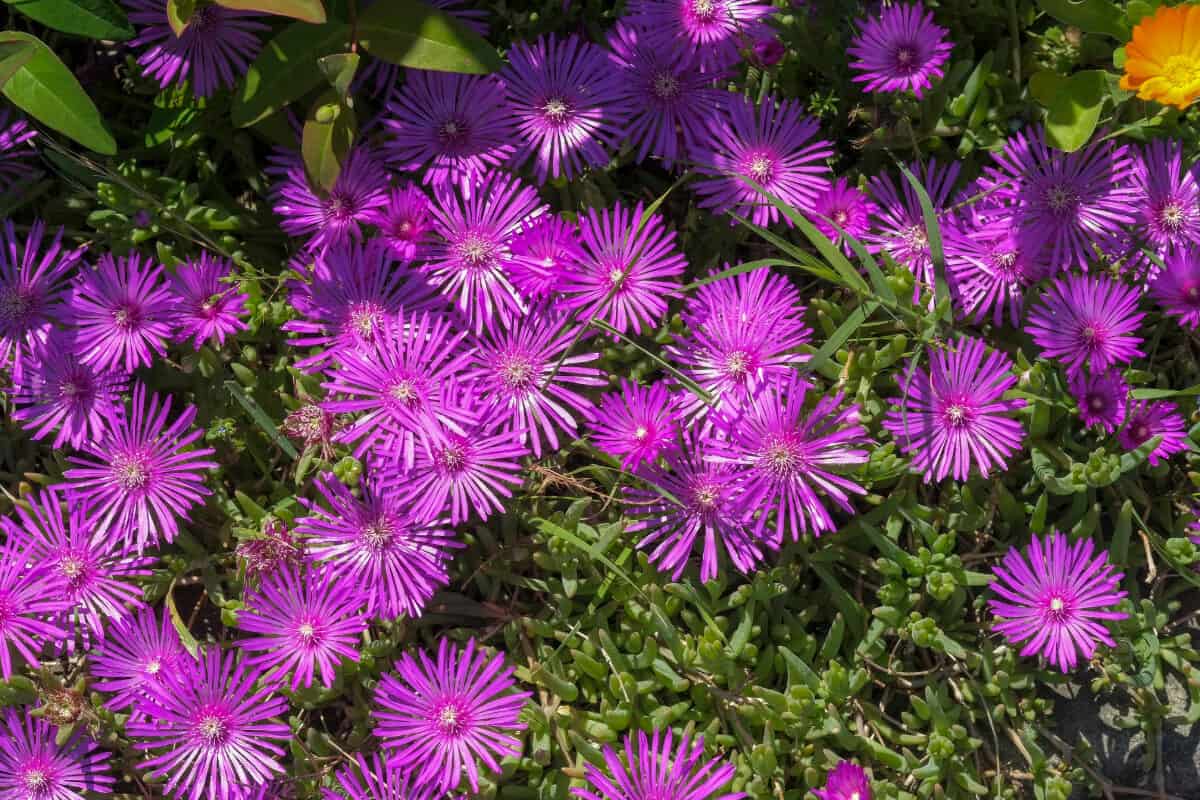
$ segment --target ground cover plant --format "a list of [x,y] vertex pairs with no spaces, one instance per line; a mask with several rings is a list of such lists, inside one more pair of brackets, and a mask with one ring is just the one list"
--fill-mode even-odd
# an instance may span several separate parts
[[1200,327],[1200,5],[1139,0],[960,0],[854,3],[806,0],[4,0],[0,67],[0,799],[431,800],[466,798],[625,800],[1200,797],[1192,728],[1200,719],[1197,635]]

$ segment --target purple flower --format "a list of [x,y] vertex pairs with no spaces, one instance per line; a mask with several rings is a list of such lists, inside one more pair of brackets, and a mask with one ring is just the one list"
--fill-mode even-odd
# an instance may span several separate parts
[[667,228],[662,216],[654,213],[642,225],[643,207],[641,202],[631,211],[618,202],[612,209],[590,209],[581,216],[581,227],[584,258],[577,271],[564,275],[562,290],[567,297],[563,308],[577,312],[584,321],[593,318],[603,320],[621,333],[640,333],[644,327],[657,326],[666,314],[668,299],[678,295],[679,280],[687,265],[677,246],[675,232]]
[[188,406],[173,422],[169,422],[172,401],[148,392],[143,384],[136,383],[130,409],[112,419],[104,438],[86,443],[83,457],[71,456],[68,460],[76,466],[65,471],[67,500],[85,503],[97,530],[109,530],[139,552],[162,541],[172,542],[178,531],[180,519],[188,519],[191,510],[211,492],[204,484],[204,471],[218,466],[207,458],[215,452],[210,448],[190,448],[204,433],[202,429],[191,429],[197,413],[195,406]]
[[668,168],[694,151],[699,144],[713,113],[724,107],[729,93],[714,86],[714,75],[701,70],[699,54],[678,42],[663,41],[652,36],[649,29],[618,20],[608,37],[612,63],[620,73],[620,98],[631,110],[625,133],[636,148],[636,160],[640,163],[650,156],[659,157]]
[[1079,267],[1085,270],[1094,254],[1093,245],[1098,239],[1113,235],[1124,224],[1133,222],[1132,209],[1137,207],[1136,195],[1130,180],[1135,165],[1126,145],[1117,146],[1100,138],[1077,152],[1067,153],[1051,148],[1046,142],[1043,128],[1037,127],[1029,133],[1019,132],[1009,138],[1002,152],[993,155],[995,167],[987,168],[979,187],[1010,208],[1020,222],[1019,241],[1022,249],[1037,258],[1041,264],[1053,271]]
[[70,601],[59,592],[49,564],[33,560],[29,544],[8,536],[0,547],[0,625],[0,677],[7,681],[12,675],[12,651],[34,668],[39,665],[38,657],[47,642],[58,642],[66,639],[68,633],[50,621],[71,607]]
[[215,4],[197,4],[182,33],[177,37],[168,22],[166,3],[159,0],[123,0],[129,10],[129,21],[141,26],[137,36],[128,45],[133,48],[146,48],[137,60],[148,76],[158,82],[161,88],[190,81],[195,97],[207,97],[221,87],[232,87],[246,71],[262,45],[257,34],[269,30],[269,26],[259,21],[256,13],[231,10]]
[[584,257],[578,226],[552,214],[545,214],[526,223],[512,240],[511,249],[513,257],[508,265],[508,272],[511,282],[528,300],[547,299],[559,292],[567,274],[577,270]]
[[322,789],[322,800],[420,800],[434,800],[439,794],[435,789],[421,786],[412,782],[410,773],[402,768],[392,766],[377,752],[368,760],[361,754],[357,754],[353,763],[339,771],[336,777],[341,793],[328,789]]
[[766,385],[757,394],[750,396],[738,411],[718,415],[714,423],[723,439],[712,444],[715,461],[735,465],[744,484],[741,508],[759,511],[754,529],[755,538],[762,539],[774,511],[772,546],[777,546],[786,537],[798,542],[801,534],[811,532],[815,537],[834,529],[834,523],[822,499],[823,495],[849,514],[855,513],[848,495],[867,493],[860,485],[839,473],[866,463],[869,459],[867,430],[860,422],[860,409],[855,403],[841,409],[842,393],[823,396],[807,414],[804,405],[811,386],[794,371],[788,378]]
[[1030,314],[1027,323],[1029,334],[1041,350],[1041,357],[1057,359],[1065,365],[1068,374],[1073,374],[1085,366],[1091,371],[1099,372],[1145,355],[1139,347],[1143,340],[1137,334],[1139,324],[1145,315],[1137,310],[1139,293],[1131,287],[1123,285],[1106,276],[1084,276],[1070,275],[1052,282]]
[[718,71],[731,67],[740,60],[740,51],[770,32],[763,20],[775,12],[771,4],[754,0],[632,0],[629,10],[629,21],[649,31],[654,31],[662,47],[680,43],[698,54],[707,72]]
[[592,440],[597,448],[615,458],[620,458],[622,469],[632,469],[644,461],[653,464],[662,455],[673,449],[679,428],[680,415],[674,397],[668,390],[666,382],[658,382],[648,387],[641,387],[637,383],[622,379],[619,391],[606,394],[592,424]]
[[844,178],[839,178],[817,195],[810,212],[814,225],[828,238],[850,255],[852,248],[847,236],[861,240],[870,228],[870,219],[880,212],[874,202]]
[[498,325],[505,327],[525,311],[520,295],[511,282],[509,272],[514,258],[511,247],[515,237],[522,227],[544,210],[537,192],[515,177],[501,173],[490,173],[467,195],[445,190],[437,193],[434,212],[435,229],[441,240],[431,248],[426,269],[431,282],[452,300],[477,333]]
[[18,188],[33,178],[39,172],[31,163],[37,151],[32,144],[38,132],[23,119],[13,119],[9,109],[0,109],[0,194],[6,196],[15,195]]
[[503,421],[502,429],[519,432],[521,443],[528,442],[535,457],[541,457],[544,445],[549,452],[559,449],[559,430],[575,437],[578,418],[590,419],[594,413],[594,402],[579,394],[577,387],[600,386],[607,383],[595,365],[600,357],[594,352],[568,354],[578,338],[573,327],[562,327],[562,322],[547,309],[532,311],[503,332],[497,332],[473,348],[473,358],[463,377],[487,408],[483,415]]
[[782,61],[787,52],[787,48],[776,35],[768,35],[757,39],[754,43],[752,48],[753,60],[759,67],[768,69],[776,66]]
[[506,104],[505,85],[493,76],[480,76],[409,69],[403,86],[388,99],[383,123],[392,135],[385,149],[389,162],[401,172],[420,172],[424,183],[439,191],[456,188],[468,196],[480,178],[490,170],[501,166],[513,155],[516,132]]
[[54,323],[60,316],[67,289],[67,277],[80,263],[82,251],[65,249],[62,244],[62,229],[58,231],[44,251],[41,247],[46,225],[40,220],[34,222],[27,237],[21,242],[11,220],[5,220],[0,236],[0,370],[18,360],[24,350],[36,342],[45,340]]
[[285,523],[272,517],[265,517],[258,535],[242,539],[236,549],[236,554],[243,563],[248,584],[286,566],[298,566],[304,564],[306,560],[303,544],[296,542],[291,531]]
[[1181,247],[1200,245],[1200,183],[1195,165],[1185,169],[1182,158],[1182,145],[1179,141],[1159,139],[1135,152],[1131,177],[1135,190],[1139,210],[1138,221],[1142,234],[1157,254],[1164,258]]
[[857,74],[851,80],[864,84],[868,93],[912,91],[919,99],[935,78],[944,76],[943,67],[955,45],[947,40],[948,30],[935,24],[933,14],[923,9],[920,3],[899,3],[881,8],[879,15],[858,21],[859,30],[847,51],[854,60],[849,65]]
[[1116,646],[1103,622],[1127,618],[1128,614],[1112,610],[1127,594],[1118,588],[1123,574],[1114,573],[1106,551],[1101,550],[1093,560],[1094,544],[1088,538],[1071,543],[1063,533],[1054,532],[1043,540],[1034,535],[1024,557],[1016,546],[1008,550],[1001,564],[992,568],[996,578],[991,588],[998,597],[989,599],[989,605],[997,620],[993,626],[1012,645],[1024,643],[1020,653],[1022,657],[1039,654],[1064,673],[1074,669],[1081,655],[1085,660],[1094,657],[1098,643]]
[[1188,246],[1180,248],[1168,254],[1164,262],[1165,266],[1150,284],[1150,294],[1168,315],[1177,317],[1181,325],[1195,331],[1200,324],[1200,248]]
[[317,251],[350,238],[361,239],[361,224],[371,222],[388,201],[386,172],[371,149],[358,144],[348,155],[334,184],[328,192],[317,192],[310,185],[300,154],[295,151],[279,149],[270,158],[267,173],[277,179],[270,192],[274,212],[281,217],[280,227],[290,236],[309,237],[306,246],[309,251]]
[[621,75],[613,69],[604,50],[576,35],[561,37],[551,33],[531,43],[515,42],[509,53],[510,63],[500,75],[508,90],[508,102],[518,128],[518,147],[513,164],[520,166],[534,156],[537,183],[545,183],[548,177],[574,179],[588,166],[598,166],[609,162],[608,149],[616,149],[631,109],[623,94]]
[[111,796],[115,782],[109,762],[112,756],[76,728],[60,745],[58,737],[67,730],[53,725],[44,719],[35,717],[26,708],[20,712],[10,707],[0,719],[0,795],[8,800],[77,800],[85,793]]
[[1041,275],[1041,268],[1020,243],[1018,218],[1002,207],[974,206],[952,219],[943,228],[947,279],[960,315],[980,324],[990,315],[994,326],[1003,324],[1006,310],[1012,326],[1020,325],[1026,289]]
[[419,661],[406,652],[395,665],[396,673],[383,675],[375,695],[376,732],[388,750],[389,763],[415,774],[417,784],[445,791],[457,786],[465,772],[473,791],[479,791],[479,761],[493,771],[500,771],[499,759],[520,754],[520,742],[512,734],[525,728],[518,715],[530,693],[508,691],[513,688],[512,669],[499,652],[491,659],[469,639],[463,651],[443,637],[440,642],[435,663],[424,650],[419,652]]
[[654,488],[650,490],[631,488],[625,491],[625,498],[635,504],[628,511],[636,519],[626,527],[631,532],[645,532],[637,547],[649,550],[649,561],[676,580],[681,578],[699,536],[702,545],[701,580],[706,582],[718,577],[721,556],[726,557],[742,574],[749,574],[763,560],[763,544],[751,535],[741,470],[733,464],[719,462],[709,458],[712,448],[709,442],[693,433],[687,436],[685,450],[668,452],[666,470],[651,462],[636,472],[639,477]]
[[[725,112],[715,116],[710,125],[707,138],[694,152],[697,172],[713,177],[695,182],[693,187],[700,197],[699,205],[718,213],[733,212],[748,218],[757,225],[766,225],[781,219],[781,212],[762,195],[762,191],[801,211],[811,212],[817,198],[829,185],[830,170],[825,162],[834,154],[832,144],[819,136],[820,130],[816,120],[803,114],[802,106],[794,100],[778,100],[770,93],[758,105],[741,95],[725,104]],[[744,180],[749,179],[761,186],[761,191]]]
[[1124,425],[1118,433],[1118,439],[1122,447],[1129,451],[1135,450],[1143,444],[1158,436],[1163,437],[1148,457],[1149,465],[1154,466],[1173,455],[1190,449],[1190,440],[1185,429],[1185,422],[1174,403],[1163,401],[1143,401],[1134,401],[1127,409]]
[[824,790],[813,790],[818,800],[872,800],[872,794],[868,777],[862,767],[847,761],[842,761],[828,774]]
[[1024,436],[1020,422],[1005,416],[1025,405],[1022,399],[1003,400],[1002,395],[1016,384],[1017,378],[1012,373],[1013,363],[1007,355],[994,351],[985,356],[986,345],[980,340],[962,335],[951,350],[936,350],[931,353],[929,369],[919,367],[916,361],[910,362],[898,380],[902,394],[894,399],[881,425],[892,434],[902,452],[913,455],[912,466],[923,474],[926,481],[940,481],[948,475],[965,481],[974,467],[986,478],[995,469],[1003,469],[1007,458],[1017,451]]
[[[864,235],[864,242],[871,253],[885,253],[912,273],[916,279],[913,296],[914,305],[919,301],[922,290],[935,287],[934,264],[919,196],[909,181],[902,175],[897,178],[899,190],[891,177],[881,173],[871,179],[870,187],[878,203],[875,230]],[[956,162],[943,167],[932,159],[923,165],[909,164],[909,170],[918,178],[928,194],[933,208],[940,216],[945,214],[961,166]]]
[[161,683],[167,675],[173,675],[193,662],[182,644],[169,614],[165,611],[160,615],[150,608],[145,608],[134,615],[125,617],[116,622],[103,642],[89,654],[90,674],[97,679],[94,689],[114,695],[104,705],[115,712],[132,708],[137,700],[145,695],[148,685]]
[[288,702],[272,693],[271,687],[255,689],[259,674],[236,662],[234,652],[223,653],[213,645],[200,654],[198,663],[190,660],[180,661],[176,670],[164,676],[162,681],[145,683],[146,693],[135,700],[139,715],[129,720],[126,729],[136,749],[152,753],[141,765],[151,776],[165,779],[165,792],[171,797],[199,800],[240,800],[244,787],[262,784],[284,771],[280,763],[292,734],[288,726],[272,719],[288,712]]
[[431,203],[422,190],[414,184],[407,183],[400,187],[393,187],[388,195],[386,203],[369,214],[369,222],[378,228],[380,238],[390,249],[396,259],[404,261],[424,260],[428,256],[433,227]]
[[788,337],[806,330],[805,336],[811,334],[804,320],[804,309],[798,290],[787,278],[766,267],[747,272],[721,276],[704,284],[687,300],[682,316],[688,327],[694,328],[704,326],[711,320],[717,318],[735,321],[747,326],[768,326]]
[[176,311],[174,339],[180,343],[192,338],[195,349],[199,350],[205,342],[214,342],[217,347],[223,346],[225,338],[247,327],[240,317],[246,314],[247,295],[239,291],[237,285],[224,280],[232,275],[233,265],[230,260],[212,256],[205,251],[200,257],[180,264],[170,282],[169,291],[174,296]]
[[178,302],[166,287],[162,267],[135,251],[125,257],[115,258],[110,254],[102,254],[95,269],[85,271],[77,284],[67,306],[68,321],[76,326],[76,345],[82,361],[103,370],[119,368],[129,372],[152,363],[155,355],[164,356]]
[[338,584],[362,587],[365,610],[369,616],[391,619],[403,614],[415,618],[420,617],[433,594],[449,582],[447,567],[452,548],[461,547],[443,520],[415,515],[398,494],[383,490],[373,478],[362,481],[359,499],[330,473],[323,473],[315,483],[329,509],[307,500],[300,500],[309,513],[297,523],[297,534],[304,537],[311,558],[324,564]]
[[692,739],[685,734],[674,748],[673,732],[668,728],[663,735],[657,728],[649,738],[644,731],[638,731],[636,739],[631,735],[624,736],[624,764],[613,748],[606,745],[603,750],[606,771],[593,764],[587,764],[585,775],[588,787],[572,789],[572,794],[585,800],[655,800],[659,798],[674,800],[737,800],[749,796],[742,792],[722,793],[734,777],[735,765],[717,759],[704,761],[703,736]]
[[1086,427],[1099,426],[1107,433],[1111,433],[1121,425],[1125,418],[1129,387],[1117,370],[1108,370],[1103,372],[1093,373],[1076,372],[1069,377],[1070,390],[1076,399],[1080,416]]
[[237,628],[255,635],[238,640],[237,647],[254,654],[245,658],[245,667],[264,670],[263,680],[282,680],[287,673],[292,673],[291,691],[312,686],[315,672],[326,689],[332,686],[338,664],[344,660],[358,661],[357,644],[368,623],[360,611],[377,584],[333,579],[333,571],[325,569],[311,569],[304,575],[293,565],[266,574],[259,586],[247,594],[244,609],[238,612]]
[[46,438],[51,432],[55,433],[52,446],[59,449],[67,444],[78,449],[86,441],[102,438],[110,420],[119,412],[129,379],[122,372],[97,369],[94,365],[85,364],[79,359],[73,335],[55,330],[45,342],[37,342],[23,354],[13,372],[13,385],[10,397],[13,407],[12,418],[22,422],[25,429],[32,432],[35,440]]

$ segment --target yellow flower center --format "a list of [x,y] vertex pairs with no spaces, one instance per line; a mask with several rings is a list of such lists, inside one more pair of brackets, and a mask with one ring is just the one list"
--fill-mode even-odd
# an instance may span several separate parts
[[1177,54],[1169,57],[1164,64],[1163,77],[1172,88],[1179,90],[1187,90],[1200,81],[1200,60],[1189,54]]

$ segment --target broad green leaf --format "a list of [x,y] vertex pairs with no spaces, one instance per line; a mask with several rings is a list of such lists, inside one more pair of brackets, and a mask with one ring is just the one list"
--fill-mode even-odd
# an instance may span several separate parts
[[354,111],[332,88],[318,98],[303,125],[301,151],[306,172],[312,187],[327,192],[332,189],[343,167],[352,147],[357,130]]
[[356,53],[350,53],[336,53],[318,59],[318,65],[321,72],[339,97],[345,98],[349,95],[352,83],[358,68],[361,57]]
[[1089,70],[1076,73],[1067,78],[1050,71],[1037,72],[1030,80],[1030,92],[1047,111],[1046,124],[1047,139],[1051,145],[1067,152],[1078,150],[1090,140],[1096,128],[1108,89],[1108,75],[1100,70]]
[[69,34],[104,40],[122,41],[132,38],[135,32],[120,4],[114,0],[3,0],[10,6],[25,15],[50,28]]
[[14,104],[42,123],[95,151],[107,155],[116,154],[116,143],[106,127],[95,105],[71,72],[48,46],[35,37],[22,32],[0,31],[0,43],[22,42],[32,46],[34,51],[27,62],[17,69],[2,88],[3,94]]
[[452,17],[418,0],[388,0],[376,3],[359,15],[358,32],[360,42],[372,55],[395,64],[430,70],[478,74],[485,74],[501,69],[502,63],[494,48],[476,33]]
[[32,58],[36,51],[30,43],[17,41],[18,42],[0,42],[0,87],[14,74]]
[[349,25],[336,22],[319,25],[298,22],[289,26],[266,44],[251,66],[234,99],[231,115],[234,126],[243,127],[256,123],[321,85],[323,78],[317,61],[324,56],[345,51],[350,37]]
[[[325,23],[327,19],[325,8],[321,0],[215,0],[216,4],[227,8],[245,11],[256,11],[281,16],[289,17],[306,22],[317,24]],[[392,0],[382,0],[386,3]]]
[[1175,390],[1169,389],[1146,388],[1134,389],[1131,394],[1132,398],[1138,400],[1155,400],[1174,397],[1187,397],[1200,395],[1200,385],[1194,385],[1184,389]]
[[1075,26],[1086,32],[1105,34],[1126,42],[1130,37],[1131,33],[1123,18],[1122,10],[1111,0],[1037,0],[1037,5],[1048,14],[1062,22]]

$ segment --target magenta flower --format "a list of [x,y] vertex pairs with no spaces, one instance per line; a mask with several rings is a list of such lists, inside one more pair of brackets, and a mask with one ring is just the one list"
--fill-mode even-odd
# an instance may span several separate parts
[[584,257],[578,226],[552,214],[545,214],[530,221],[522,227],[511,243],[512,259],[508,266],[508,274],[513,285],[529,300],[541,300],[550,298],[559,292],[568,274],[577,270]]
[[943,228],[946,272],[951,293],[960,315],[978,324],[990,316],[993,324],[999,326],[1004,322],[1006,312],[1011,325],[1019,326],[1022,314],[1026,289],[1041,275],[1042,270],[1033,257],[1021,246],[1018,218],[1002,207],[972,206],[961,215],[950,219]]
[[125,257],[115,258],[110,254],[102,254],[95,269],[84,271],[67,306],[68,321],[77,327],[76,344],[82,361],[103,370],[119,368],[129,372],[152,363],[155,355],[164,356],[178,302],[167,288],[162,267],[135,251]]
[[13,407],[12,415],[38,441],[54,433],[52,447],[60,448],[67,444],[78,449],[86,441],[102,438],[110,420],[119,413],[129,378],[120,372],[97,369],[94,365],[84,364],[78,357],[73,335],[54,330],[45,342],[37,342],[23,353],[13,371],[13,384],[10,396]]
[[200,654],[198,663],[190,660],[182,661],[174,672],[164,675],[162,682],[145,683],[146,694],[136,699],[137,714],[125,726],[135,748],[151,754],[140,766],[153,777],[165,779],[165,792],[171,797],[189,800],[239,800],[244,788],[259,785],[284,772],[280,762],[292,733],[287,725],[273,719],[287,713],[288,703],[269,688],[254,689],[259,675],[235,660],[234,652],[223,653],[213,645]]
[[[803,114],[802,106],[794,100],[777,101],[775,95],[767,95],[758,105],[742,95],[728,101],[724,113],[715,116],[710,124],[708,136],[693,154],[697,172],[712,177],[694,182],[693,187],[700,197],[699,205],[719,213],[734,212],[761,226],[776,222],[782,217],[781,212],[762,195],[762,191],[799,210],[810,214],[819,195],[828,188],[831,174],[825,161],[833,156],[832,144],[819,136],[820,130],[816,120]],[[761,186],[761,191],[744,180],[749,179]]]
[[562,290],[566,297],[564,309],[575,310],[582,320],[593,318],[603,320],[622,333],[640,333],[643,328],[657,326],[666,314],[667,300],[678,295],[679,281],[686,267],[686,260],[678,249],[675,232],[667,228],[662,215],[652,213],[644,224],[639,226],[644,207],[640,203],[631,211],[618,202],[612,209],[590,209],[581,216],[581,226],[584,258],[578,271],[564,275]]
[[1054,532],[1043,540],[1034,535],[1024,557],[1018,547],[1009,548],[1001,564],[992,568],[996,578],[991,587],[998,597],[989,599],[989,607],[998,619],[993,626],[1011,644],[1023,644],[1020,656],[1040,655],[1064,673],[1075,668],[1081,655],[1086,661],[1094,656],[1098,643],[1116,646],[1104,622],[1127,618],[1127,613],[1111,610],[1127,596],[1119,587],[1122,573],[1114,573],[1106,551],[1101,550],[1093,560],[1094,544],[1088,538],[1071,543],[1063,533]]
[[1135,450],[1143,444],[1158,436],[1163,437],[1148,457],[1149,465],[1154,466],[1173,455],[1191,449],[1189,436],[1185,428],[1185,422],[1174,403],[1163,401],[1143,401],[1135,401],[1127,407],[1124,425],[1118,433],[1118,439],[1122,447],[1129,451]]
[[509,274],[514,257],[511,247],[515,237],[524,224],[545,211],[537,192],[515,177],[497,172],[486,175],[468,196],[446,190],[437,193],[434,212],[434,227],[441,240],[431,249],[426,268],[430,281],[452,300],[477,333],[498,325],[505,327],[525,311],[520,295],[512,284]]
[[620,458],[622,469],[631,470],[643,462],[654,464],[658,458],[673,449],[679,428],[680,415],[675,398],[664,382],[658,382],[648,387],[641,387],[637,383],[622,379],[619,391],[606,394],[592,424],[592,440],[597,448],[615,458]]
[[749,326],[770,327],[786,336],[806,331],[805,336],[811,334],[804,320],[804,309],[799,292],[790,280],[767,267],[748,272],[723,276],[702,284],[694,294],[687,299],[682,315],[687,325],[692,328],[704,326],[712,319],[716,318]]
[[11,220],[5,220],[0,236],[0,370],[17,361],[27,347],[45,340],[55,321],[59,320],[68,288],[67,279],[80,263],[83,250],[63,248],[61,228],[43,251],[42,243],[46,225],[40,220],[34,222],[27,237],[22,241],[18,236]]
[[257,588],[246,594],[245,608],[238,612],[237,627],[254,635],[237,641],[236,646],[255,655],[245,657],[245,667],[263,671],[263,680],[282,680],[287,673],[292,673],[291,690],[312,687],[315,672],[326,689],[332,686],[338,664],[344,660],[358,661],[356,646],[368,623],[360,612],[375,585],[333,579],[333,571],[325,569],[311,569],[304,575],[293,565],[266,574]]
[[145,608],[136,614],[124,617],[116,622],[103,642],[89,654],[90,674],[96,679],[95,690],[113,695],[104,705],[115,712],[132,708],[145,694],[150,684],[161,685],[166,676],[175,674],[191,665],[192,659],[183,646],[169,614],[165,611],[160,615],[150,608]]
[[199,350],[205,342],[212,342],[217,347],[223,346],[226,337],[234,335],[248,326],[240,318],[246,314],[247,295],[239,290],[237,284],[225,280],[232,275],[233,265],[230,260],[216,257],[204,252],[200,257],[180,264],[168,287],[174,298],[175,310],[175,341],[182,342],[192,339],[195,350]]
[[197,4],[182,33],[176,36],[169,23],[165,3],[160,0],[123,0],[129,11],[129,20],[141,27],[137,35],[128,45],[133,48],[145,48],[137,60],[147,75],[163,88],[190,82],[195,97],[208,97],[220,88],[233,86],[246,72],[261,47],[259,34],[269,30],[269,26],[259,20],[256,13],[231,10],[215,4]]
[[763,21],[776,11],[770,3],[757,0],[632,0],[629,10],[630,22],[646,30],[656,32],[656,39],[663,48],[680,42],[697,54],[706,72],[721,71],[740,61],[740,51],[751,46],[753,42],[767,35],[770,30]]
[[728,559],[743,575],[752,572],[763,559],[763,543],[751,534],[747,500],[744,493],[744,472],[735,465],[714,460],[709,457],[714,449],[708,441],[692,433],[687,436],[684,450],[668,452],[666,470],[651,462],[636,472],[652,489],[628,488],[624,496],[633,503],[628,512],[636,519],[625,527],[630,532],[644,534],[637,547],[649,551],[649,561],[676,580],[682,576],[699,538],[701,545],[701,580],[707,582],[717,577],[722,558]]
[[849,65],[856,74],[851,80],[864,84],[865,91],[889,93],[911,91],[919,98],[935,79],[944,77],[943,67],[955,45],[947,39],[949,31],[935,24],[933,14],[922,7],[920,3],[899,3],[880,8],[879,15],[858,20],[858,32],[847,51],[854,60]]
[[545,183],[548,177],[574,179],[588,166],[598,166],[608,162],[610,149],[616,151],[631,109],[624,95],[620,73],[613,69],[604,50],[576,35],[561,37],[552,34],[538,38],[534,43],[516,42],[509,53],[510,64],[502,71],[501,78],[508,88],[508,104],[517,124],[518,146],[513,165],[519,166],[534,157],[537,183]]
[[1129,387],[1117,370],[1109,370],[1104,372],[1094,373],[1077,372],[1069,376],[1070,390],[1076,399],[1080,416],[1086,427],[1099,426],[1106,433],[1111,433],[1121,425],[1125,418],[1127,401],[1129,396]]
[[1182,144],[1176,140],[1154,140],[1134,155],[1131,178],[1135,189],[1138,209],[1138,227],[1149,244],[1160,257],[1164,258],[1180,248],[1200,245],[1200,182],[1195,165],[1185,168],[1182,155]]
[[468,196],[478,182],[488,170],[501,167],[513,154],[516,131],[506,103],[505,85],[494,77],[408,69],[403,86],[388,99],[383,124],[392,135],[385,148],[389,163],[402,172],[420,172],[424,183],[439,191],[455,189]]
[[787,48],[777,35],[767,35],[757,39],[751,48],[752,62],[761,68],[769,69],[778,65],[787,54]]
[[1135,164],[1126,145],[1119,146],[1100,138],[1076,152],[1068,153],[1052,148],[1046,143],[1043,128],[1037,127],[1028,133],[1020,132],[1010,136],[1002,152],[992,155],[996,166],[986,169],[980,188],[996,200],[1010,207],[1020,222],[1019,241],[1021,247],[1048,269],[1055,271],[1078,267],[1086,269],[1093,256],[1093,245],[1097,240],[1115,234],[1122,225],[1133,222],[1133,210],[1138,206],[1131,179]]
[[10,707],[0,719],[0,796],[10,800],[78,800],[85,793],[107,796],[112,794],[115,782],[110,765],[111,755],[78,729],[69,734],[60,745],[58,736],[67,731],[29,713],[30,709],[17,710]]
[[850,515],[855,512],[848,495],[867,493],[859,484],[841,474],[868,462],[868,432],[860,422],[860,409],[855,403],[840,409],[844,396],[840,393],[823,396],[808,413],[803,405],[811,386],[794,371],[788,379],[765,385],[757,394],[748,397],[740,410],[716,416],[715,425],[722,439],[711,444],[715,461],[735,465],[745,488],[740,507],[759,511],[754,527],[755,537],[763,540],[768,523],[774,524],[770,544],[775,548],[787,537],[797,542],[802,534],[810,532],[816,537],[835,528],[832,518],[822,499],[823,495]]
[[814,225],[828,238],[843,249],[846,254],[853,253],[848,237],[861,240],[869,230],[871,218],[879,213],[876,203],[842,177],[837,179],[818,194],[813,202],[810,214]]
[[6,681],[13,676],[12,651],[32,667],[40,666],[38,658],[47,643],[64,641],[69,634],[52,621],[71,607],[70,601],[59,591],[49,564],[34,560],[30,546],[23,541],[7,536],[5,542],[0,545],[0,608],[5,612],[0,617],[0,678]]
[[453,549],[461,546],[443,520],[415,515],[396,493],[382,490],[377,481],[369,478],[361,483],[361,498],[357,498],[330,473],[324,473],[315,482],[328,508],[301,498],[309,514],[298,521],[296,533],[304,538],[311,558],[326,565],[337,585],[360,586],[367,616],[392,619],[402,614],[415,618],[420,617],[433,594],[449,582],[447,567]]
[[370,148],[358,144],[347,157],[333,187],[327,192],[316,192],[309,183],[300,154],[295,151],[278,149],[268,160],[270,165],[265,172],[277,179],[270,192],[274,212],[281,218],[280,227],[292,237],[308,237],[306,248],[310,251],[318,251],[330,245],[343,243],[346,239],[361,239],[361,225],[371,222],[388,201],[386,172]]
[[847,761],[841,761],[827,776],[824,790],[813,790],[818,800],[872,800],[872,796],[869,779],[862,767]]
[[7,196],[11,193],[15,194],[18,188],[32,179],[38,171],[31,162],[36,154],[36,149],[32,144],[38,132],[23,119],[13,119],[10,110],[0,108],[0,194]]
[[606,771],[593,764],[587,764],[585,776],[588,787],[572,789],[572,794],[585,800],[656,800],[660,798],[675,800],[738,800],[748,796],[744,792],[722,793],[734,777],[735,765],[717,759],[704,761],[703,736],[691,739],[687,734],[680,738],[678,746],[674,746],[673,732],[668,728],[664,735],[656,728],[651,738],[643,731],[638,731],[636,741],[631,734],[624,737],[624,763],[613,748],[606,745],[603,750]]
[[951,350],[932,351],[928,370],[911,361],[898,380],[902,395],[891,400],[891,407],[882,422],[882,427],[891,433],[901,451],[912,456],[912,467],[922,473],[926,481],[940,481],[948,475],[964,481],[975,467],[984,478],[997,469],[1004,470],[1006,459],[1019,449],[1025,433],[1020,423],[1006,415],[1025,406],[1022,399],[1003,400],[1002,395],[1016,384],[1017,378],[1012,374],[1013,362],[1005,354],[993,351],[985,356],[987,346],[980,340],[961,335]]
[[1143,340],[1137,334],[1139,324],[1145,315],[1137,310],[1139,293],[1131,287],[1123,285],[1106,276],[1084,276],[1070,275],[1052,282],[1029,315],[1027,330],[1040,349],[1042,357],[1056,359],[1065,365],[1068,374],[1073,374],[1085,366],[1091,371],[1099,372],[1145,355],[1139,347]]
[[76,466],[65,471],[67,499],[73,503],[84,503],[97,529],[110,531],[138,551],[175,538],[181,519],[188,520],[191,509],[201,504],[210,491],[204,484],[204,471],[218,466],[207,458],[215,452],[210,448],[191,448],[205,431],[191,428],[197,414],[195,406],[188,406],[173,422],[169,422],[172,401],[148,392],[142,383],[135,384],[131,407],[111,421],[104,438],[86,443],[83,455],[67,459]]
[[1165,266],[1150,284],[1150,295],[1168,315],[1177,317],[1181,325],[1193,330],[1200,326],[1200,250],[1195,247],[1182,247],[1168,254],[1164,262]]
[[378,228],[380,239],[387,244],[395,258],[402,261],[413,261],[424,260],[430,251],[431,235],[433,230],[432,207],[428,198],[420,188],[413,184],[407,183],[402,186],[393,187],[388,195],[386,204],[372,210],[369,216],[369,222]]
[[336,776],[340,793],[330,789],[322,789],[322,800],[410,800],[434,800],[439,794],[436,790],[413,783],[407,770],[392,766],[377,752],[368,760],[361,754],[356,754],[354,762],[340,770]]
[[520,754],[520,742],[512,734],[525,728],[518,716],[530,692],[510,692],[515,683],[502,653],[490,658],[471,639],[462,651],[443,637],[440,641],[435,663],[424,650],[419,652],[419,660],[406,653],[395,664],[396,674],[384,674],[376,691],[375,731],[388,750],[389,762],[415,775],[417,784],[445,792],[457,786],[465,772],[473,791],[479,791],[479,761],[493,771],[500,771],[499,759]]

